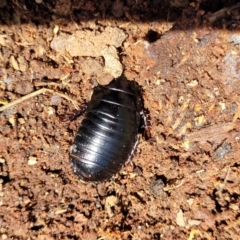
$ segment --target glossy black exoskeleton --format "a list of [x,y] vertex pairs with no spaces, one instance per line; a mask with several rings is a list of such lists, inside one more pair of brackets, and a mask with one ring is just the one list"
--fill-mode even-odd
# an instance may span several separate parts
[[135,148],[137,141],[137,135],[140,127],[142,115],[141,114],[143,109],[142,92],[140,87],[136,82],[127,80],[123,75],[117,79],[113,80],[109,85],[105,86],[98,85],[94,90],[90,101],[87,105],[86,114],[79,128],[70,150],[70,159],[71,165],[76,175],[81,179],[85,181],[103,181],[109,179],[119,171],[124,164],[131,156]]

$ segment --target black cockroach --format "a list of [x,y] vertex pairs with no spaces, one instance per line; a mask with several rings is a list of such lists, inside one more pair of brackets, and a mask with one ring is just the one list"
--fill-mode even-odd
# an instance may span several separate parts
[[87,105],[86,114],[79,128],[70,150],[70,159],[71,165],[76,175],[81,179],[85,181],[103,181],[109,179],[119,171],[124,164],[132,155],[137,143],[137,135],[141,126],[143,117],[143,109],[142,92],[141,88],[136,82],[127,80],[125,76],[121,76],[106,86],[99,85],[95,87],[90,101]]

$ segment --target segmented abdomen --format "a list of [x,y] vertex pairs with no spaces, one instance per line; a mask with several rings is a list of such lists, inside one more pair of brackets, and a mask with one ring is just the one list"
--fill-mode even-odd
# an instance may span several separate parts
[[122,166],[130,157],[135,145],[137,138],[138,130],[140,122],[140,114],[138,109],[136,97],[134,94],[121,90],[121,91],[101,86],[95,89],[91,100],[88,105],[87,113],[81,124],[74,141],[71,147],[70,160],[75,173],[82,179],[86,181],[102,181],[110,178],[120,170]]

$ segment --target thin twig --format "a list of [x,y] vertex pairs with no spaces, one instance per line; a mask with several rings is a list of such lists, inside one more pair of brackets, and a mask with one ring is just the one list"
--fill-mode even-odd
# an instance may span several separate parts
[[43,88],[36,91],[22,97],[16,100],[1,107],[0,108],[0,112],[5,110],[10,107],[14,106],[22,102],[38,95],[46,93],[46,92],[53,93],[68,100],[68,101],[72,102],[72,103],[76,109],[78,109],[78,105],[76,101],[65,95],[61,93],[56,92],[53,90],[45,88]]
[[231,167],[229,166],[226,174],[224,179],[222,189],[223,189],[226,183],[227,182],[231,171]]
[[223,183],[220,187],[220,189],[218,191],[220,195],[221,195],[224,188],[226,184],[226,182],[227,182],[231,171],[231,167],[229,166],[224,179]]
[[222,8],[222,9],[214,13],[210,16],[208,18],[209,22],[212,23],[219,19],[221,19],[227,16],[228,15],[230,15],[232,10],[233,10],[240,7],[240,3],[239,3],[234,6],[226,8]]
[[14,125],[15,137],[17,140],[18,136],[18,118],[16,114],[14,116]]

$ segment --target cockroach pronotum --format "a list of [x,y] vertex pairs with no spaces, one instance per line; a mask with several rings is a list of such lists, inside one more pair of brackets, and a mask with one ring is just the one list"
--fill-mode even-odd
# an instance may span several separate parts
[[121,76],[106,86],[99,85],[95,87],[91,99],[87,105],[86,114],[79,128],[70,150],[70,159],[71,165],[76,175],[81,179],[85,181],[103,181],[109,179],[118,172],[124,164],[131,156],[135,149],[137,141],[137,135],[141,126],[143,117],[143,110],[142,91],[140,86],[134,81],[127,80],[125,76]]

